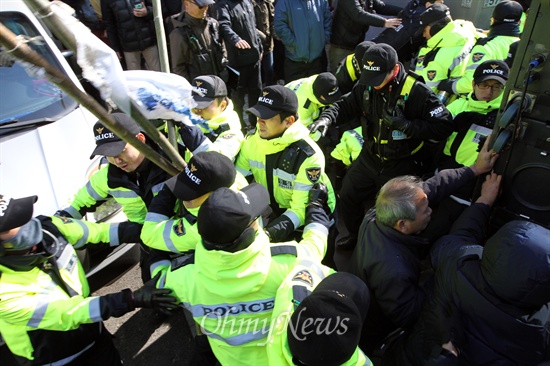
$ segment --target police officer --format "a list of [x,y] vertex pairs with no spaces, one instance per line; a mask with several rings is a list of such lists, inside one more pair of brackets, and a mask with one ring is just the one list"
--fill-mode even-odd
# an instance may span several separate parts
[[[344,365],[371,366],[370,360],[358,347],[362,324],[366,316],[370,301],[369,289],[357,276],[345,272],[336,273],[330,268],[310,262],[300,262],[289,274],[277,292],[272,318],[267,348],[270,364],[277,365]],[[331,329],[331,331],[317,331],[321,329]]]
[[228,97],[228,92],[225,82],[217,76],[213,75],[205,75],[194,78],[192,82],[192,97],[196,104],[195,108],[192,109],[193,113],[200,117],[205,121],[195,125],[179,124],[178,128],[180,137],[187,149],[193,154],[203,151],[216,151],[227,156],[230,160],[234,161],[239,151],[244,138],[241,128],[240,120],[238,114],[234,111],[233,103]]
[[523,7],[517,1],[501,1],[494,9],[491,20],[491,24],[487,37],[479,39],[471,51],[469,59],[463,76],[455,80],[445,80],[439,83],[438,89],[443,90],[451,94],[468,94],[473,90],[472,83],[474,71],[483,61],[490,60],[506,60],[508,56],[510,47],[513,43],[519,40],[521,19],[523,12]]
[[310,138],[308,129],[298,121],[298,98],[291,89],[279,85],[263,88],[262,95],[254,106],[246,111],[258,117],[255,134],[247,138],[243,144],[235,165],[244,176],[253,176],[254,180],[266,187],[270,196],[270,206],[273,211],[265,228],[273,243],[291,239],[292,234],[304,224],[309,190],[319,181],[329,188],[329,206],[332,213],[335,206],[335,196],[330,182],[325,172],[325,158],[318,145]]
[[[215,151],[198,152],[191,158],[183,171],[168,180],[158,195],[154,197],[149,207],[149,211],[146,216],[141,235],[144,244],[151,248],[174,253],[181,253],[193,250],[200,241],[200,236],[197,229],[197,216],[202,203],[207,199],[210,194],[218,188],[236,185],[240,188],[248,184],[242,175],[236,183],[237,174],[233,164],[229,158]],[[157,273],[159,263],[152,264],[151,272]]]
[[[436,155],[438,170],[451,169],[472,165],[476,161],[481,147],[492,132],[498,111],[502,102],[503,92],[509,73],[509,69],[505,62],[500,60],[488,60],[481,63],[474,72],[473,91],[465,98],[459,98],[447,106],[448,110],[454,117],[454,131],[447,139]],[[475,189],[475,182],[471,182],[449,197],[443,200],[434,210],[433,223],[427,231],[425,236],[435,238],[447,233],[462,211],[471,204]]]
[[321,114],[320,118],[310,126],[311,131],[320,131],[324,133],[332,122],[340,123],[360,114],[364,141],[363,148],[358,158],[346,173],[340,193],[340,201],[343,219],[350,235],[339,240],[336,245],[343,248],[351,248],[355,246],[357,235],[364,213],[364,205],[368,203],[372,204],[375,194],[386,181],[398,175],[409,174],[422,175],[430,165],[425,144],[427,140],[443,140],[453,131],[449,113],[431,89],[406,73],[402,64],[398,62],[396,50],[382,43],[370,47],[366,52],[363,59],[363,68],[360,80],[350,93]]
[[426,41],[426,45],[420,48],[417,58],[414,71],[418,74],[423,77],[425,82],[434,92],[438,92],[437,86],[441,80],[461,77],[465,69],[469,53],[473,46],[477,38],[477,33],[475,27],[472,22],[459,19],[452,20],[449,9],[446,5],[437,3],[430,6],[421,14],[420,19],[423,27],[422,34]]
[[320,262],[325,253],[329,222],[325,209],[327,193],[326,186],[319,184],[310,190],[306,223],[302,240],[298,243],[294,241],[271,245],[261,226],[261,215],[269,208],[269,194],[261,184],[253,183],[239,191],[221,188],[212,193],[202,205],[198,217],[198,230],[203,242],[197,246],[193,257],[186,261],[172,262],[172,268],[167,273],[165,286],[174,290],[179,302],[191,311],[194,319],[201,327],[202,333],[207,335],[214,354],[221,365],[268,365],[266,345],[275,296],[278,288],[296,263],[302,260]]
[[[100,154],[106,157],[109,163],[91,176],[89,181],[76,194],[70,206],[59,211],[58,215],[80,219],[88,212],[93,212],[102,203],[111,197],[120,204],[125,215],[132,224],[125,227],[127,231],[126,236],[130,242],[139,243],[141,228],[146,216],[148,206],[153,198],[160,190],[165,180],[170,177],[165,171],[150,161],[137,149],[121,139],[98,121],[94,126],[94,134],[96,142],[96,146],[90,158]],[[157,145],[146,138],[135,121],[125,114],[113,112],[113,116],[121,126],[134,135],[141,141],[147,143],[156,150],[160,151]],[[141,260],[142,268],[142,279],[146,282],[149,278],[149,271],[144,263],[147,257],[147,250],[142,246]]]
[[305,127],[309,126],[312,122],[318,118],[322,110],[325,106],[330,105],[342,97],[339,89],[338,82],[334,75],[329,72],[324,72],[319,74],[304,78],[298,79],[286,84],[286,87],[294,91],[298,99],[298,112],[299,120]]
[[351,91],[357,80],[360,78],[362,65],[362,61],[364,54],[369,47],[376,43],[369,41],[363,41],[357,45],[353,53],[344,58],[339,64],[336,70],[335,75],[342,94],[345,94]]
[[33,206],[37,196],[13,199],[0,195],[0,331],[10,351],[21,365],[122,365],[118,352],[115,348],[110,335],[101,322],[111,317],[119,317],[138,307],[156,308],[162,311],[173,305],[175,299],[168,295],[171,291],[155,289],[153,281],[136,291],[125,289],[120,292],[98,297],[89,297],[89,286],[83,269],[72,245],[79,245],[109,241],[108,230],[97,230],[97,226],[106,224],[94,224],[66,218],[40,216],[32,218]]

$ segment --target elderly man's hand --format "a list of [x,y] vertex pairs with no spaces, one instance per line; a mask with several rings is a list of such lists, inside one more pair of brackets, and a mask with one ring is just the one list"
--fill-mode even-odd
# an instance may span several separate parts
[[486,173],[492,170],[497,159],[500,155],[492,150],[488,151],[488,146],[490,138],[489,135],[486,139],[482,149],[480,152],[474,165],[471,167],[474,172],[476,176]]

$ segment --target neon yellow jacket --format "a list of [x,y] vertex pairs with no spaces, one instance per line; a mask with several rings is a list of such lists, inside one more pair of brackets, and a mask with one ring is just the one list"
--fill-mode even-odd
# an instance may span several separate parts
[[[270,233],[273,242],[288,240],[288,235],[304,224],[306,207],[308,202],[308,194],[314,184],[318,182],[324,183],[329,190],[328,204],[332,212],[336,204],[335,195],[330,181],[325,172],[325,159],[324,155],[316,143],[308,137],[309,131],[306,127],[299,123],[293,123],[284,133],[281,137],[268,140],[260,137],[258,131],[244,141],[239,155],[236,162],[237,171],[241,172],[245,177],[252,174],[256,182],[263,185],[276,202],[270,202],[270,206],[279,217],[268,224],[266,228]],[[298,149],[302,151],[308,150],[307,156],[299,166],[299,161],[288,158],[286,153],[299,143],[304,145]],[[294,157],[299,154],[293,154]]]
[[[241,145],[244,140],[244,136],[241,130],[241,124],[237,113],[234,110],[233,103],[230,99],[227,107],[220,115],[210,120],[206,121],[206,126],[199,124],[197,125],[208,139],[190,153],[195,154],[204,151],[216,151],[226,156],[234,161],[240,149]],[[191,155],[186,154],[186,162],[190,159]]]
[[437,93],[438,91],[437,87],[440,81],[451,78],[459,78],[464,72],[470,51],[473,47],[478,36],[475,27],[472,22],[460,19],[450,22],[442,29],[429,39],[425,47],[420,48],[416,63],[415,72],[423,77],[427,86]]
[[[49,218],[39,218],[43,228],[58,237],[60,241],[59,250],[52,260],[57,266],[61,277],[72,294],[69,294],[46,273],[49,263],[45,263],[45,267],[35,267],[28,271],[16,271],[0,264],[0,332],[11,352],[16,355],[30,360],[34,360],[34,364],[45,364],[66,358],[73,359],[91,345],[100,330],[101,324],[89,325],[84,324],[101,322],[113,315],[103,302],[106,297],[88,297],[90,291],[84,271],[71,244],[81,246],[85,243],[110,242],[108,224],[91,223],[74,219],[53,217]],[[34,341],[39,346],[49,339],[48,349],[43,351],[40,346],[35,353]],[[45,331],[57,331],[62,332],[53,338]],[[58,347],[53,347],[52,339],[59,341]]]
[[309,77],[295,80],[284,86],[294,91],[298,98],[298,110],[299,120],[304,126],[308,126],[319,117],[321,110],[325,105],[314,96],[313,89],[313,84],[318,75],[314,75]]
[[[289,348],[287,340],[287,330],[289,321],[297,305],[293,300],[301,301],[313,291],[320,281],[331,274],[336,272],[332,269],[317,262],[312,262],[308,260],[304,260],[299,262],[287,276],[277,291],[268,339],[267,350],[270,365],[283,366],[293,366],[292,355]],[[357,365],[371,365],[370,361],[358,347],[353,355],[344,365],[348,366]],[[297,294],[302,299],[296,299]]]
[[169,175],[156,165],[148,161],[144,162],[149,165],[147,183],[145,187],[137,185],[128,178],[128,174],[111,164],[105,166],[91,176],[89,181],[76,194],[70,206],[63,210],[68,213],[74,218],[81,219],[84,213],[94,211],[96,206],[109,197],[113,197],[122,207],[122,209],[129,221],[142,224],[144,221],[147,211],[147,206],[153,196],[159,192]]
[[268,365],[268,359],[266,345],[277,289],[298,260],[308,258],[312,261],[320,262],[326,252],[327,228],[314,222],[305,227],[301,243],[291,242],[271,245],[267,236],[262,230],[258,230],[255,241],[247,248],[234,253],[214,250],[207,251],[202,244],[196,247],[194,263],[168,272],[165,287],[173,289],[176,296],[191,313],[196,322],[207,336],[215,356],[222,365]]
[[[201,238],[197,230],[196,220],[200,207],[193,208],[181,207],[185,204],[179,200],[165,187],[153,200],[141,231],[141,239],[145,245],[155,249],[177,253],[182,253],[195,249]],[[234,184],[230,187],[235,190],[239,190],[249,184],[241,173],[237,173]]]
[[338,160],[342,161],[348,167],[358,156],[361,151],[364,141],[362,134],[362,130],[361,126],[360,126],[352,130],[349,130],[344,132],[339,143],[335,147],[331,153],[331,156]]
[[477,158],[480,139],[487,136],[492,133],[492,129],[475,123],[475,119],[468,115],[464,115],[464,118],[460,117],[462,113],[473,112],[485,115],[490,112],[498,110],[502,101],[503,93],[500,96],[489,102],[474,100],[471,92],[467,98],[459,98],[447,106],[447,108],[453,116],[455,123],[455,130],[462,130],[468,129],[466,133],[453,132],[447,139],[443,152],[446,156],[452,156],[452,146],[457,143],[456,139],[460,136],[462,137],[454,158],[457,163],[463,166],[469,166],[474,164]]
[[487,60],[505,60],[508,56],[508,52],[511,44],[519,40],[519,37],[511,36],[496,36],[487,38],[491,40],[483,39],[479,40],[471,51],[463,76],[456,81],[454,83],[452,87],[455,94],[467,94],[473,91],[472,82],[475,69],[483,62]]

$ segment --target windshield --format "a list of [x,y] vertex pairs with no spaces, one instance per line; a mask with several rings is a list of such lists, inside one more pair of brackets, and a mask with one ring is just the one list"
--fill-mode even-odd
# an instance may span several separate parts
[[[55,121],[65,115],[76,107],[76,103],[55,85],[43,77],[28,74],[20,61],[13,61],[4,51],[0,45],[0,134],[5,134],[7,129],[21,129],[22,125],[29,125],[29,121],[39,122]],[[30,38],[40,36],[39,32],[24,14],[17,12],[0,12],[0,21],[8,28],[17,35],[24,35]],[[54,67],[61,71],[61,66],[48,46],[42,39],[37,42],[29,42],[28,45]]]

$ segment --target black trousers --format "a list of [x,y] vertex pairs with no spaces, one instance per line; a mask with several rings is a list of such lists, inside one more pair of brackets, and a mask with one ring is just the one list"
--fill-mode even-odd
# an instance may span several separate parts
[[302,62],[294,61],[288,58],[285,58],[284,69],[284,76],[285,84],[298,79],[307,77],[321,73],[327,71],[327,57],[324,49],[319,57],[310,62]]
[[255,105],[260,95],[261,89],[262,88],[261,75],[260,61],[253,64],[236,68],[240,74],[238,77],[237,85],[235,93],[232,93],[232,102],[233,100],[235,110],[241,119],[241,123],[243,130],[248,123],[251,126],[255,126],[256,122],[256,118],[254,115],[250,114],[243,115],[243,110],[245,102],[245,95],[248,95],[248,101],[249,107]]
[[389,180],[395,177],[403,175],[410,175],[421,176],[423,172],[420,165],[417,162],[414,156],[403,159],[384,161],[366,151],[362,151],[357,160],[351,165],[343,179],[342,186],[340,193],[340,214],[351,237],[357,237],[358,232],[364,216],[365,210],[375,205],[375,197],[380,188]]
[[123,364],[118,351],[114,345],[112,338],[113,337],[103,325],[101,333],[96,340],[95,344],[83,354],[68,365],[73,366],[94,366],[98,365],[113,366],[117,366]]

